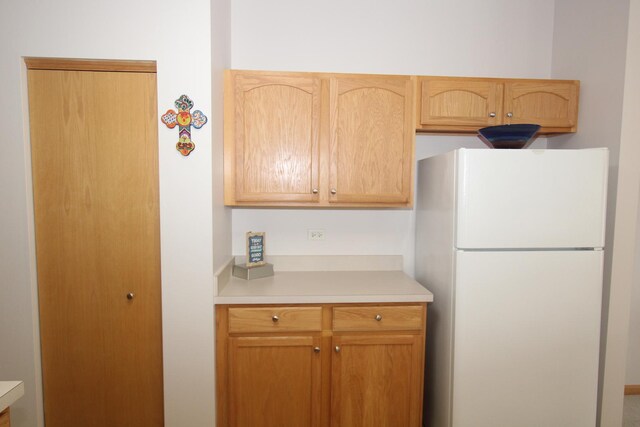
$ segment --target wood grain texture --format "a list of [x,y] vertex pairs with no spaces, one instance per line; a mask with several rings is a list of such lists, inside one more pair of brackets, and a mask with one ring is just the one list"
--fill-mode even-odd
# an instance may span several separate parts
[[624,395],[640,395],[640,385],[625,385]]
[[[418,330],[422,328],[424,308],[420,306],[391,306],[369,307],[354,307],[337,307],[333,309],[333,331],[370,331],[393,330]],[[376,320],[379,315],[380,320]]]
[[321,361],[320,353],[314,352],[314,347],[319,347],[322,341],[317,337],[240,337],[229,339],[229,426],[236,427],[260,426],[265,427],[315,427],[320,425]]
[[[292,304],[284,306],[216,305],[217,361],[217,423],[218,427],[266,425],[265,418],[276,420],[276,425],[317,426],[399,426],[420,427],[422,417],[424,362],[424,335],[426,328],[426,303],[400,303],[378,304]],[[321,331],[246,332],[229,333],[228,314],[233,309],[278,309],[283,308],[318,308],[322,310]],[[335,309],[404,309],[419,310],[418,320],[419,328],[413,330],[413,315],[405,330],[354,331],[333,330]],[[316,394],[316,385],[309,386],[308,373],[308,354],[300,349],[310,344],[321,349],[316,355],[320,362],[318,406],[310,410],[317,416],[311,419],[305,417],[309,410],[306,400],[309,390]],[[281,392],[275,389],[279,383],[285,390],[297,390],[296,399],[302,399],[301,403],[280,402]],[[282,406],[295,413],[291,420],[281,421]],[[238,377],[243,384],[242,391],[232,392]],[[346,346],[346,352],[335,353],[334,345]],[[274,415],[263,410],[268,399]],[[297,383],[289,377],[296,375],[303,379]],[[257,382],[250,382],[253,377],[258,377]],[[293,374],[289,372],[290,365],[294,368]]]
[[[421,383],[422,379],[418,377],[421,358],[421,338],[417,335],[386,335],[382,336],[368,335],[357,336],[333,336],[334,353],[332,363],[332,404],[331,409],[332,427],[363,427],[420,426],[422,414],[413,412],[418,408],[412,403],[421,396],[416,395],[416,382]],[[334,351],[339,347],[339,352]]]
[[[140,73],[28,70],[37,265],[45,415],[47,426],[161,426],[163,422],[163,402],[157,137],[156,74]],[[132,301],[125,297],[130,291],[136,295]]]
[[99,60],[77,59],[25,57],[24,59],[28,70],[53,70],[76,71],[91,71],[114,72],[131,72],[156,73],[156,61],[124,60]]
[[436,78],[422,77],[420,81],[421,90],[420,113],[420,122],[417,127],[424,125],[476,126],[483,127],[496,125],[502,116],[501,108],[502,104],[502,85],[494,81],[459,78]]
[[358,78],[333,76],[330,85],[330,202],[343,203],[385,203],[408,206],[412,204],[412,178],[415,131],[414,126],[414,83],[410,77],[376,77]]
[[[279,307],[278,306],[266,308],[230,308],[228,312],[229,319],[228,324],[230,333],[259,332],[311,331],[321,331],[322,307]],[[277,316],[277,321],[274,321],[274,316]]]
[[4,411],[0,412],[0,427],[10,427],[11,424],[10,419],[10,408],[6,408]]
[[[325,73],[294,73],[227,70],[225,74],[225,204],[235,206],[346,207],[411,207],[413,197],[412,186],[415,109],[415,79],[409,76],[352,75]],[[349,81],[361,82],[360,93],[353,97],[359,111],[342,115],[338,118],[346,120],[365,120],[344,125],[352,134],[364,129],[368,133],[353,141],[342,138],[343,161],[341,171],[345,171],[346,164],[354,173],[346,175],[343,182],[352,182],[358,191],[367,188],[366,192],[349,194],[348,190],[338,196],[331,194],[333,177],[331,169],[338,152],[330,151],[336,114],[332,104],[333,90],[332,79],[342,79],[341,87],[349,86]],[[307,141],[309,133],[314,144],[310,161]],[[387,98],[392,98],[396,104],[387,107]],[[309,118],[309,96],[312,96],[311,118]],[[385,140],[389,134],[394,136],[390,141]]]
[[[535,82],[527,81],[515,81],[505,83],[504,109],[506,124],[529,123],[539,124],[544,127],[559,127],[574,130],[577,124],[579,83],[575,82],[568,82],[560,83],[539,81]],[[514,115],[510,118],[505,116],[509,113]]]
[[228,386],[229,382],[228,349],[229,344],[228,333],[228,306],[220,305],[215,307],[215,315],[216,357],[215,363],[216,375],[216,426],[223,426],[225,427],[229,425],[228,415],[229,409],[229,403]]
[[[418,118],[416,129],[420,132],[443,133],[476,133],[479,128],[494,125],[525,123],[537,123],[542,125],[538,135],[550,135],[577,131],[577,118],[580,82],[573,80],[527,79],[419,76],[418,80],[421,88],[417,102]],[[488,117],[491,112],[497,113],[495,118]],[[514,113],[512,118],[505,117],[508,112]],[[495,98],[495,108],[491,107]],[[495,97],[491,93],[495,88]]]
[[318,178],[318,145],[320,118],[320,80],[314,77],[298,76],[273,76],[247,72],[230,74],[233,83],[234,125],[233,136],[235,192],[235,201],[265,201],[276,200],[313,202],[318,200]]

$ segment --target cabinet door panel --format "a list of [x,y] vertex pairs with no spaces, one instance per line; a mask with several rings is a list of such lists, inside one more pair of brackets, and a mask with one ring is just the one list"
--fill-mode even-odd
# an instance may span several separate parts
[[235,74],[233,79],[235,104],[234,108],[235,188],[235,201],[292,201],[305,202],[318,200],[318,194],[312,190],[318,189],[318,145],[320,118],[320,79],[312,77],[280,76],[249,74]]
[[330,202],[359,203],[411,203],[411,174],[413,158],[413,147],[415,134],[413,120],[413,81],[407,77],[379,77],[359,78],[333,77],[330,84]]
[[338,336],[333,338],[334,352],[332,361],[331,414],[333,427],[378,427],[419,426],[421,421],[422,380],[421,357],[422,337],[417,335],[388,335],[380,336],[363,335],[359,336]]
[[[507,124],[530,123],[539,124],[543,127],[572,129],[577,125],[578,97],[578,82],[506,82],[504,102],[505,120]],[[507,117],[511,113],[513,117]]]
[[228,385],[229,401],[229,425],[233,427],[259,426],[264,427],[314,427],[319,425],[321,392],[320,376],[321,362],[320,354],[314,351],[314,347],[320,347],[320,338],[314,337],[240,337],[229,339],[229,381]]
[[440,126],[471,126],[484,127],[498,124],[501,116],[501,105],[502,85],[496,82],[468,79],[450,79],[426,78],[421,80],[421,88],[420,125],[426,125],[425,127],[434,129]]

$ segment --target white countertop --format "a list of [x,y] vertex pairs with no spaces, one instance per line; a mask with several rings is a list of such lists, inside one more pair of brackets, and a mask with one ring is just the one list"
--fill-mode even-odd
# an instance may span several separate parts
[[219,293],[214,298],[215,304],[268,304],[291,303],[357,303],[388,302],[433,302],[433,294],[413,279],[401,271],[275,271],[274,276],[258,279],[246,280],[231,276],[229,270],[222,269],[216,276]]
[[17,400],[24,395],[24,383],[20,381],[0,381],[0,412],[4,411],[8,407],[14,403]]

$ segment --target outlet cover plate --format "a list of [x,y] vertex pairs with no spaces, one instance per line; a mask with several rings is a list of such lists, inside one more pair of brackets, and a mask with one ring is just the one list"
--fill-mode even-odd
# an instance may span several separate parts
[[325,233],[324,229],[309,229],[308,232],[308,240],[325,240]]

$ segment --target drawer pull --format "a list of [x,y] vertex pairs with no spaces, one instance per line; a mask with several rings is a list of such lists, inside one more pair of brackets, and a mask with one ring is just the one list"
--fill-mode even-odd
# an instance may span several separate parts
[[279,321],[279,317],[277,315],[273,315],[272,317],[272,321],[275,323],[277,323]]
[[377,321],[381,321],[382,319],[382,315],[378,314],[375,316],[375,320]]

